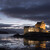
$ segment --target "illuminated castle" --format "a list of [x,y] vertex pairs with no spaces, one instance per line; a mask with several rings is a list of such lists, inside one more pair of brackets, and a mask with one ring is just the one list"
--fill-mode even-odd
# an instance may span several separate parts
[[35,29],[36,33],[37,31],[40,32],[48,32],[46,29],[45,25],[46,25],[44,22],[44,21],[40,22],[37,22],[37,24],[35,26],[36,31]]
[[37,24],[35,24],[35,27],[31,26],[25,26],[24,29],[24,34],[30,32],[48,32],[46,29],[45,25],[46,25],[44,22],[44,21],[40,22],[37,22]]
[[42,22],[37,22],[37,25],[36,23],[35,28],[47,29],[45,28],[45,24],[42,20]]

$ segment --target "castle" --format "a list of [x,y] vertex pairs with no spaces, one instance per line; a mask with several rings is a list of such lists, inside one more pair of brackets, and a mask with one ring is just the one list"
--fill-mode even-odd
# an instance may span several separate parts
[[31,26],[25,26],[24,29],[24,34],[28,32],[48,32],[46,29],[45,25],[46,25],[44,22],[44,21],[40,22],[37,22],[37,24],[35,24],[35,27]]

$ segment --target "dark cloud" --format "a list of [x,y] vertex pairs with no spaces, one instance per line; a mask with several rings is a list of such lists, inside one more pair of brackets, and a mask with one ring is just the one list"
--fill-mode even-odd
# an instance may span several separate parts
[[23,7],[28,8],[32,6],[36,7],[37,6],[42,5],[46,3],[49,3],[50,1],[50,0],[0,0],[0,7],[5,8],[18,7]]
[[[35,20],[36,22],[37,20],[44,20],[47,24],[50,24],[49,22],[50,22],[50,4],[49,3],[46,3],[47,4],[41,5],[41,6],[37,6],[37,7],[30,7],[30,8],[26,9],[25,8],[20,8],[20,7],[10,8],[10,9],[6,9],[4,10],[5,14],[7,14],[10,15],[10,17],[14,17],[14,18],[30,19],[30,20]],[[45,19],[45,20],[44,19]]]
[[50,11],[50,4],[46,3],[48,4],[41,5],[36,7],[31,7],[27,9],[19,7],[10,8],[4,9],[5,12],[13,14],[40,14],[38,13],[42,14],[40,13],[45,14],[47,13],[47,15]]
[[[26,19],[38,21],[36,20],[40,21],[38,20],[42,21],[43,19],[46,23],[50,25],[49,21],[50,23],[50,0],[4,0],[0,0],[3,2],[4,1],[3,5],[4,3],[4,7],[7,9],[2,10],[6,13],[4,14],[11,15],[8,17],[19,18]],[[10,9],[10,7],[11,7],[11,8]]]

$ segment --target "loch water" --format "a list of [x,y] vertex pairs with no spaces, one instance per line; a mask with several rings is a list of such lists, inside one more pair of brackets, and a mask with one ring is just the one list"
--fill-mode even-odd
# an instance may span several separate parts
[[0,34],[0,50],[4,48],[6,50],[50,50],[50,41],[39,41],[31,40],[23,38],[17,38],[11,37],[9,37],[14,35],[12,34]]

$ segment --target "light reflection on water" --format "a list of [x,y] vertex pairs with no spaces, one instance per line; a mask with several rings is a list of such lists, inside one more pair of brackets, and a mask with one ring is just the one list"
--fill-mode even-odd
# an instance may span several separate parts
[[[0,42],[1,41],[3,42],[1,43],[0,44],[1,45],[2,43],[3,47],[6,46],[12,48],[16,48],[14,47],[18,48],[17,47],[21,48],[24,47],[23,40],[24,39],[17,38],[1,38]],[[5,44],[5,42],[6,42],[6,43]]]
[[16,47],[20,48],[23,48],[27,46],[32,47],[39,47],[46,48],[46,43],[50,41],[37,41],[29,40],[22,38],[1,38],[0,41],[0,46],[4,46],[2,47],[6,46],[12,48],[16,48],[14,47],[18,48]]
[[12,48],[35,48],[39,47],[44,48],[48,48],[46,47],[50,48],[50,41],[38,41],[30,40],[22,38],[18,38],[8,37],[2,38],[4,37],[0,38],[0,47],[4,47],[7,48],[5,47]]
[[10,36],[13,36],[15,34],[0,34],[0,38],[6,38]]

